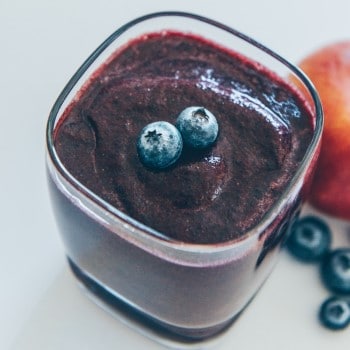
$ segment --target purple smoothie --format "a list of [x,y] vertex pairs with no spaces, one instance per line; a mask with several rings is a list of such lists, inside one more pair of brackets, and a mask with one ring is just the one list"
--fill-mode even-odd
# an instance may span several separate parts
[[89,217],[84,211],[65,197],[55,184],[50,181],[50,189],[57,220],[66,250],[70,265],[75,275],[94,296],[100,299],[124,318],[136,323],[140,323],[158,336],[186,343],[196,342],[216,335],[232,324],[242,311],[242,305],[247,306],[268,276],[273,266],[281,244],[292,222],[299,212],[298,199],[281,213],[271,226],[258,238],[253,238],[238,248],[234,258],[215,262],[197,263],[164,256],[162,252],[148,251],[121,237]]
[[[55,147],[64,166],[83,184],[106,201],[133,218],[174,240],[195,243],[219,243],[237,238],[256,225],[281,195],[298,167],[313,134],[312,119],[302,100],[280,79],[256,64],[237,55],[196,37],[170,32],[145,36],[133,42],[115,54],[109,62],[95,74],[77,101],[70,106],[55,135]],[[219,136],[214,146],[202,152],[196,152],[185,149],[179,161],[169,169],[158,171],[148,169],[141,164],[136,151],[136,140],[141,129],[148,123],[159,120],[175,123],[177,115],[185,108],[192,105],[205,107],[215,114],[220,126]]]
[[[311,171],[306,171],[300,175],[297,186],[285,195],[285,191],[303,159],[314,133],[313,118],[306,104],[289,84],[259,64],[199,37],[171,31],[144,35],[123,46],[95,71],[65,110],[52,131],[55,151],[61,164],[49,165],[49,183],[56,216],[73,272],[93,294],[114,308],[133,315],[137,320],[189,342],[213,336],[232,322],[253,297],[270,273],[280,247],[293,220],[298,214],[305,184],[310,181]],[[216,115],[220,128],[217,142],[206,151],[196,152],[185,149],[179,161],[170,168],[158,171],[145,168],[138,159],[135,142],[141,129],[152,121],[163,120],[175,123],[177,116],[185,107],[202,105]],[[268,213],[281,198],[286,199],[279,204],[277,213]],[[71,182],[65,174],[65,169],[75,180]]]

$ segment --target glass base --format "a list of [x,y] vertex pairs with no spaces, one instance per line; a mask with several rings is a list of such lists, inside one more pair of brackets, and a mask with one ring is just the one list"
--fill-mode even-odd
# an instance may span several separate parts
[[68,257],[69,266],[74,274],[77,278],[90,299],[113,316],[129,327],[135,330],[139,333],[155,341],[168,347],[176,349],[201,349],[210,348],[220,341],[225,332],[239,316],[238,314],[232,319],[227,322],[213,327],[202,329],[190,329],[178,327],[165,323],[145,314],[141,311],[136,309],[110,292],[106,287],[96,281],[83,271]]

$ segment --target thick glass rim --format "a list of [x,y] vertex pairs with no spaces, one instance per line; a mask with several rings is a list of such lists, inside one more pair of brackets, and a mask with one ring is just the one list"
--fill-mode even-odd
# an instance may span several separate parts
[[[250,37],[228,26],[214,20],[196,14],[176,11],[166,11],[148,14],[137,18],[125,24],[114,32],[89,56],[72,77],[59,95],[50,112],[47,124],[46,133],[47,161],[52,163],[59,175],[60,179],[66,182],[88,201],[93,203],[106,213],[109,220],[116,220],[121,223],[136,237],[136,243],[141,246],[150,244],[154,249],[154,244],[160,244],[168,251],[174,248],[177,256],[181,251],[186,255],[190,253],[218,253],[242,246],[250,245],[248,241],[258,233],[260,233],[272,223],[274,217],[278,215],[286,200],[298,186],[299,182],[307,170],[312,157],[318,146],[324,125],[322,106],[317,92],[314,86],[307,76],[297,67],[276,53]],[[142,22],[148,20],[166,16],[187,18],[205,23],[222,30],[237,37],[261,50],[281,63],[297,76],[310,93],[315,110],[315,125],[313,137],[297,170],[287,187],[276,202],[257,225],[240,237],[229,241],[212,244],[199,244],[183,242],[171,239],[125,214],[105,201],[83,185],[71,175],[61,162],[54,147],[53,136],[56,118],[65,100],[81,77],[108,46],[129,29]],[[49,165],[49,171],[53,172]]]

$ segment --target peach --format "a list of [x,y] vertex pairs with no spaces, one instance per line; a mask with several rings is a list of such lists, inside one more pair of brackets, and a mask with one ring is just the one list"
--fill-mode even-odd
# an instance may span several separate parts
[[345,219],[350,219],[350,41],[329,45],[312,54],[307,57],[300,63],[300,67],[308,76],[318,90],[324,111],[325,122],[323,138],[319,162],[311,189],[310,203],[326,213]]

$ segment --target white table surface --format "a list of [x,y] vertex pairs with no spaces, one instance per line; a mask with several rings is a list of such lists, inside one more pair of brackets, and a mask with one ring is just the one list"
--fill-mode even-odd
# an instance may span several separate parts
[[[45,123],[52,104],[68,79],[93,49],[108,35],[123,23],[139,15],[159,10],[180,10],[194,12],[219,20],[254,37],[295,63],[315,49],[330,42],[350,38],[350,1],[328,0],[309,1],[305,0],[283,1],[279,0],[181,1],[60,0],[55,2],[41,0],[0,0],[0,96],[1,106],[0,149],[1,161],[0,180],[1,246],[0,262],[1,276],[0,299],[0,349],[24,350],[62,349],[163,349],[163,347],[138,334],[104,312],[83,295],[67,267],[63,247],[53,217],[47,193],[44,163]],[[319,305],[329,295],[319,281],[317,267],[299,264],[283,252],[279,263],[266,284],[247,310],[214,348],[219,349],[266,349],[333,350],[350,348],[350,328],[341,332],[327,331],[318,324],[316,316]],[[336,236],[336,245],[350,245],[350,224],[335,220],[329,220]]]

